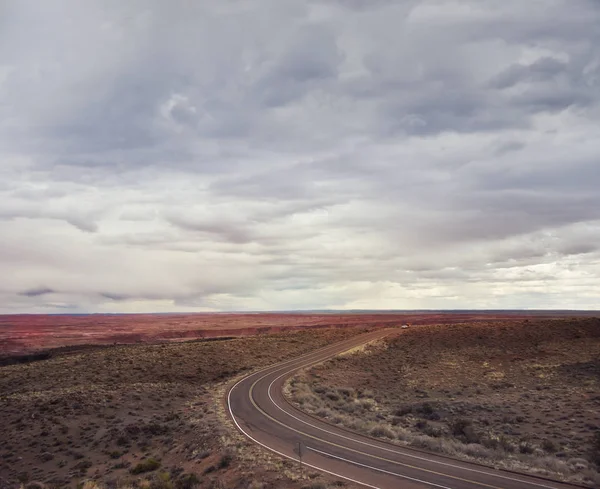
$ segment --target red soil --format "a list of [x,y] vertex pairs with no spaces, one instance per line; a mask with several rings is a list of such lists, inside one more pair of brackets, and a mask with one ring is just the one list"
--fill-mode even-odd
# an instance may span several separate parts
[[0,315],[0,354],[7,355],[26,353],[58,347],[91,344],[133,343],[165,341],[179,341],[200,338],[226,336],[240,336],[309,328],[339,328],[355,326],[370,327],[396,326],[405,323],[414,324],[457,323],[531,317],[554,317],[595,315],[599,313],[586,313],[543,311],[494,312],[489,312],[367,313],[254,313],[162,314],[97,315]]

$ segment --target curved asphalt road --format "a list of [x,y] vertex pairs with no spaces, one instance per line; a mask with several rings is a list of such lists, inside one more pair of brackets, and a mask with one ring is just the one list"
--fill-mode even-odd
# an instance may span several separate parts
[[283,399],[282,389],[284,381],[300,369],[320,362],[354,347],[390,334],[390,329],[367,333],[261,370],[242,379],[229,390],[227,397],[228,411],[238,429],[251,440],[283,457],[298,461],[298,443],[301,443],[304,465],[368,487],[384,489],[400,488],[481,489],[562,489],[574,486],[487,468],[393,445],[349,432],[309,416],[294,408]]

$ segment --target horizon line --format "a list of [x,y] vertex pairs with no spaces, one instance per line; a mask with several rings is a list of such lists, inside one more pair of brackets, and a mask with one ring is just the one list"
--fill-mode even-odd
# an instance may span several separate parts
[[287,309],[285,310],[244,310],[222,311],[199,311],[195,312],[185,311],[153,312],[54,312],[50,313],[34,312],[12,312],[0,313],[0,316],[114,316],[141,315],[216,315],[235,314],[242,315],[265,314],[314,314],[318,313],[325,314],[362,314],[366,313],[381,314],[391,313],[400,314],[447,313],[451,314],[470,313],[504,313],[508,314],[519,313],[600,313],[598,309]]

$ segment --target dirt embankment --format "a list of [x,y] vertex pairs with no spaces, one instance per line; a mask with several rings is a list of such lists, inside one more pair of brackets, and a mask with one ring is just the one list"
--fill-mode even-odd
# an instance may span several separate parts
[[295,465],[273,459],[228,428],[222,412],[222,395],[225,384],[235,377],[256,368],[347,338],[365,330],[358,328],[306,331],[218,341],[119,346],[75,352],[68,349],[47,360],[0,367],[0,488],[17,488],[21,483],[35,487],[33,480],[55,488],[75,487],[84,480],[93,479],[105,487],[137,487],[147,489],[179,489],[227,487],[265,489],[277,487],[301,488],[306,486],[329,487],[330,481],[315,473],[305,471],[304,478],[299,478]]
[[398,443],[510,469],[523,470],[576,482],[600,486],[600,318],[560,320],[530,320],[483,324],[435,325],[403,330],[394,337],[364,352],[335,359],[299,375],[288,384],[288,393],[300,408],[351,429]]

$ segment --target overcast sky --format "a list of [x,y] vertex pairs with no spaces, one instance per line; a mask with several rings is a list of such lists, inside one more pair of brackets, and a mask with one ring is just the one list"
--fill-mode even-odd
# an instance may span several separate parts
[[0,312],[135,312],[310,309],[517,308],[600,309],[600,2],[596,0],[299,0],[159,0],[0,0]]

